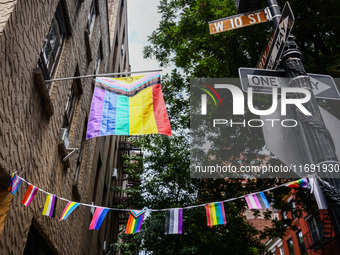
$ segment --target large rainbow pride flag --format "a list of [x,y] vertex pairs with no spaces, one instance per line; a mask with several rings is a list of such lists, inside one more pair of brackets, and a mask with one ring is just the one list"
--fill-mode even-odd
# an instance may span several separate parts
[[95,137],[113,135],[136,135],[153,134],[157,133],[172,136],[171,129],[162,93],[160,82],[160,73],[153,73],[134,77],[112,78],[96,78],[95,88],[91,106],[87,132],[87,139]]

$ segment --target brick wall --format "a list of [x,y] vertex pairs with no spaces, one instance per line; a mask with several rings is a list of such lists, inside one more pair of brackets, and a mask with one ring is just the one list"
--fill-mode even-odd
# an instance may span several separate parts
[[[5,186],[12,171],[22,172],[22,177],[40,188],[57,195],[75,201],[77,197],[74,190],[78,190],[80,202],[87,203],[92,200],[92,193],[98,160],[101,156],[103,172],[107,175],[114,162],[106,160],[108,156],[113,157],[118,153],[113,150],[108,154],[110,142],[114,144],[121,138],[116,138],[111,141],[107,138],[92,139],[85,142],[83,159],[77,181],[75,179],[78,152],[70,157],[70,166],[66,167],[62,161],[63,155],[58,151],[59,134],[63,119],[68,92],[72,85],[72,80],[52,83],[48,92],[54,111],[52,117],[48,114],[41,93],[32,72],[36,67],[41,50],[59,1],[53,0],[47,2],[36,0],[27,1],[6,1],[7,21],[0,20],[0,83],[2,88],[0,92],[0,166],[1,186]],[[82,252],[91,253],[82,246],[87,234],[90,219],[89,208],[80,206],[64,222],[57,221],[67,202],[59,201],[56,212],[56,219],[41,215],[46,195],[38,192],[32,203],[25,208],[20,202],[28,186],[23,183],[11,202],[0,240],[0,254],[22,254],[25,248],[30,227],[33,224],[54,252],[60,254],[78,254]],[[107,3],[103,0],[98,0],[98,11],[90,44],[90,49],[86,48],[85,35],[86,23],[91,4],[90,0],[65,1],[67,25],[70,29],[70,33],[66,40],[55,77],[68,77],[74,75],[78,66],[80,75],[93,74],[99,46],[101,41],[103,56],[101,63],[101,73],[109,72],[110,44]],[[83,133],[86,118],[89,112],[92,94],[92,79],[81,79],[82,94],[77,104],[70,132],[70,147],[79,147]],[[98,193],[103,191],[105,175],[103,174]],[[89,49],[92,60],[88,56]],[[0,8],[4,11],[1,1]]]

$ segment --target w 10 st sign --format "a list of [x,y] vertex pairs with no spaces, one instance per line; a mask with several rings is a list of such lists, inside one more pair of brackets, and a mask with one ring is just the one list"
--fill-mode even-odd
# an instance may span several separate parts
[[269,21],[270,20],[266,17],[270,17],[268,13],[267,8],[249,13],[245,13],[232,16],[209,22],[209,26],[210,34],[214,34],[231,30],[261,23]]

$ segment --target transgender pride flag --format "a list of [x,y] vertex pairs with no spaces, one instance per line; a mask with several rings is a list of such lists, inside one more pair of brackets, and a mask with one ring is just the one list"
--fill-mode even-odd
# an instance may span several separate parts
[[270,206],[268,202],[266,197],[263,192],[258,192],[260,193],[250,194],[245,196],[245,199],[250,210],[251,209],[262,209],[269,208]]
[[117,78],[104,78],[106,77],[97,78],[89,117],[87,133],[87,139],[95,137],[113,135],[136,135],[153,134],[157,133],[171,136],[172,134],[170,125],[162,93],[160,82],[160,74],[154,73],[140,76]]

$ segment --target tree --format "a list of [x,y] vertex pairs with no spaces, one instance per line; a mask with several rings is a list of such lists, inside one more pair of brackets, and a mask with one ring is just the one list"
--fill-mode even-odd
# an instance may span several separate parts
[[[271,25],[263,24],[209,36],[208,22],[236,14],[234,1],[205,0],[161,0],[158,8],[163,17],[158,28],[153,32],[149,39],[151,45],[146,47],[144,51],[145,57],[155,57],[162,65],[173,64],[182,71],[175,70],[163,82],[163,91],[172,127],[174,131],[174,138],[155,135],[144,137],[138,144],[147,152],[144,156],[144,172],[141,176],[143,181],[139,194],[139,204],[153,209],[178,207],[224,200],[279,185],[286,180],[264,179],[242,181],[235,179],[189,179],[189,142],[188,138],[189,118],[188,101],[183,96],[189,89],[189,77],[237,77],[237,69],[242,66],[247,67],[255,66],[271,32]],[[164,236],[164,212],[154,212],[144,222],[141,233],[131,236],[122,235],[124,240],[134,240],[121,247],[122,254],[134,254],[142,250],[151,251],[155,254],[259,254],[264,250],[260,240],[270,236],[282,236],[291,222],[287,221],[273,221],[274,228],[261,233],[244,220],[242,213],[246,206],[244,201],[239,199],[224,204],[228,222],[226,226],[218,226],[211,229],[207,228],[204,207],[184,211],[184,235]],[[290,2],[296,17],[296,24],[293,30],[305,55],[305,65],[308,72],[330,73],[335,76],[339,75],[339,57],[338,32],[339,22],[333,23],[338,19],[335,6],[339,4],[337,0],[322,5],[316,0],[305,2],[294,0]],[[247,147],[247,162],[257,158],[263,146],[262,133],[251,130],[243,130],[238,132],[227,130],[221,136],[232,149],[228,159],[237,165],[237,159]],[[287,188],[278,188],[267,196],[277,209],[292,210],[291,206],[283,201],[283,197],[291,191]],[[311,203],[306,203],[310,198],[308,191],[300,189],[298,198],[303,206],[299,210],[316,211]],[[266,98],[258,97],[258,104],[266,104]],[[314,21],[313,12],[321,21]],[[322,18],[327,12],[327,19]]]

